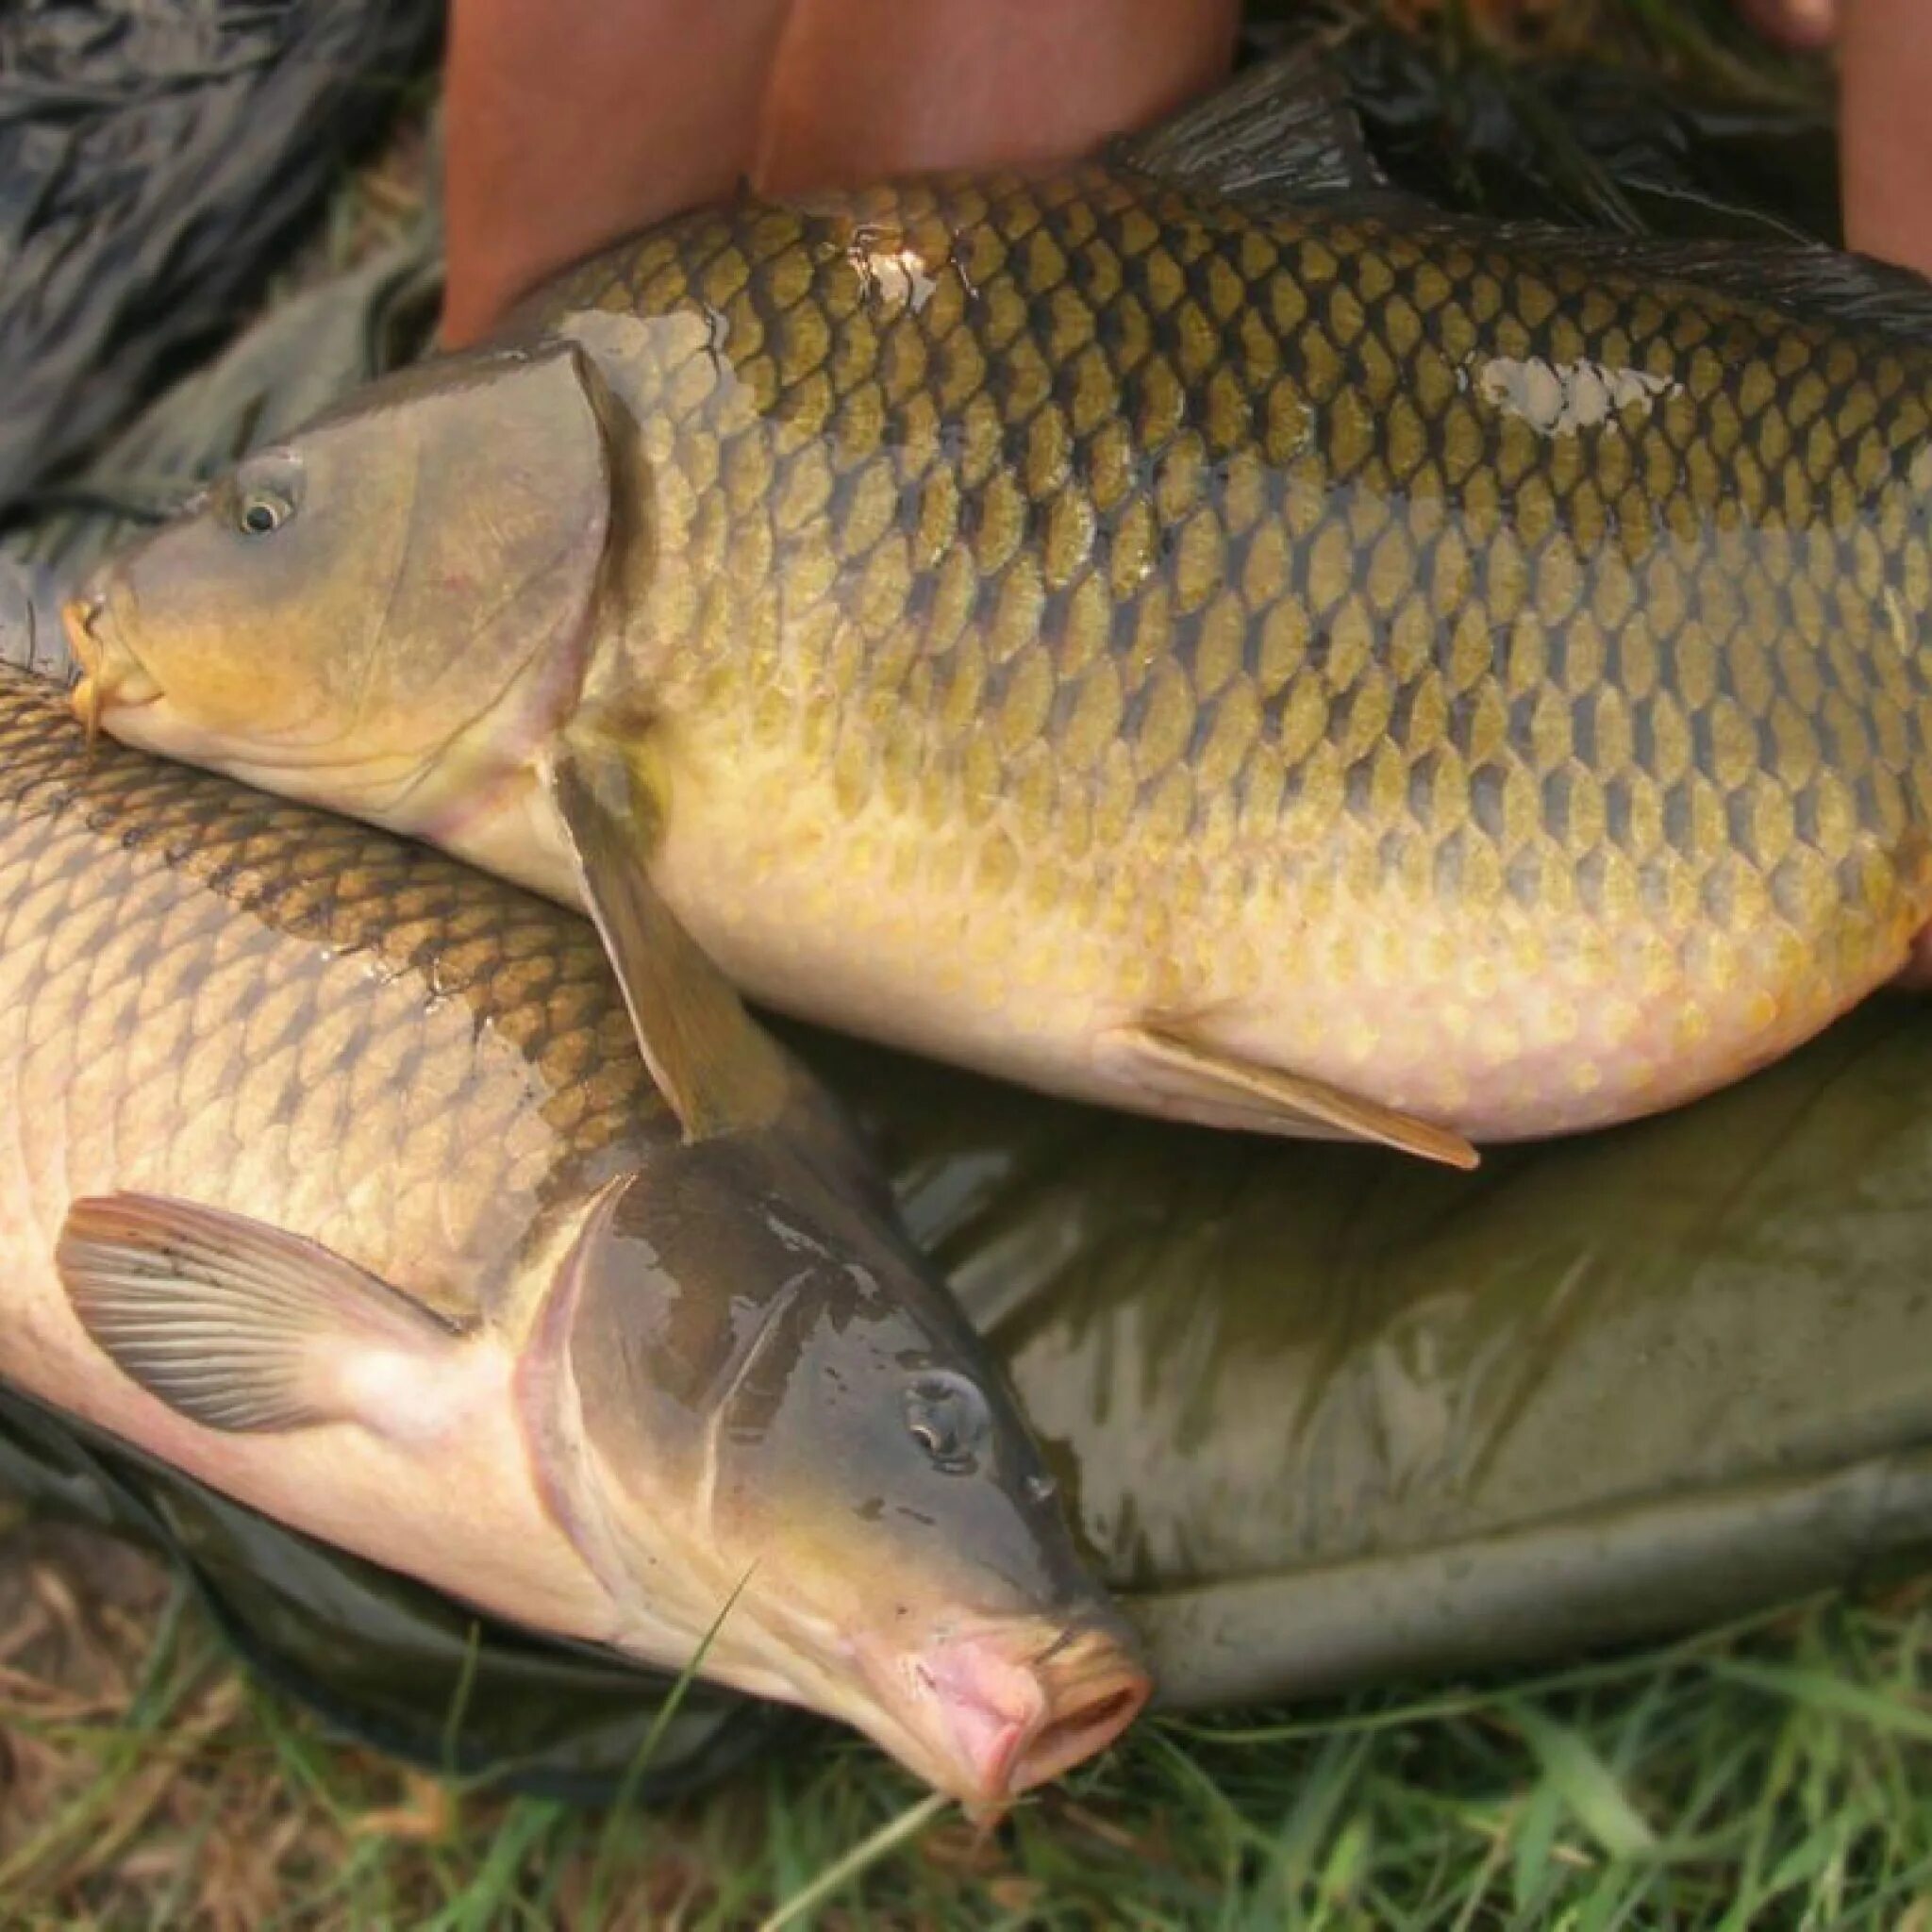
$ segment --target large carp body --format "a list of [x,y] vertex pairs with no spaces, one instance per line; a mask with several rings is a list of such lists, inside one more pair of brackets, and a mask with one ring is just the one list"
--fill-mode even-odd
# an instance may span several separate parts
[[[1115,158],[1030,175],[960,176],[688,215],[565,274],[489,350],[410,370],[240,467],[188,515],[107,569],[71,618],[92,675],[83,700],[110,732],[417,833],[596,913],[608,938],[640,894],[752,994],[802,1015],[1055,1091],[1224,1125],[1366,1138],[1467,1165],[1473,1141],[1574,1131],[1675,1105],[1782,1055],[1905,966],[1932,915],[1932,358],[1925,291],[1823,252],[1683,250],[1455,223],[1293,162],[1293,113],[1263,75]],[[558,758],[601,771],[595,806],[558,792]]]
[[89,750],[58,689],[0,670],[0,1375],[284,1522],[533,1628],[707,1674],[849,1720],[944,1790],[991,1806],[1100,1747],[1146,1695],[1130,1639],[1076,1557],[1036,1450],[983,1347],[898,1230],[885,1195],[822,1093],[793,1066],[785,1113],[763,1130],[690,1144],[654,1091],[594,935],[582,922],[418,845],[109,744]]

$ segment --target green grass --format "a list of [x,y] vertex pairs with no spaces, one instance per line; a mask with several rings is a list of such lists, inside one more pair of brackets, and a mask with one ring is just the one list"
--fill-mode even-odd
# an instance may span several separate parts
[[325,1738],[308,1718],[232,1672],[200,1618],[170,1596],[131,1615],[75,1583],[73,1540],[27,1563],[70,1628],[0,1635],[0,1896],[6,1926],[287,1928],[752,1927],[795,1906],[794,1925],[899,1927],[1932,1927],[1932,1592],[1815,1604],[1677,1644],[1530,1680],[1357,1698],[1280,1715],[1150,1722],[1122,1749],[1028,1804],[986,1838],[854,1739],[810,1732],[791,1760],[767,1763],[683,1806],[596,1813],[444,1785]]

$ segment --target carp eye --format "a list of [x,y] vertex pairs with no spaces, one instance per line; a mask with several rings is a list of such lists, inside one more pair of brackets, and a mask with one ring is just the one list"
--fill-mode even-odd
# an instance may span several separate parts
[[935,1371],[916,1378],[908,1387],[904,1401],[906,1426],[938,1469],[947,1473],[972,1473],[989,1431],[991,1419],[985,1397],[971,1380],[949,1372]]
[[248,492],[240,501],[236,519],[238,527],[244,535],[264,536],[277,529],[293,514],[293,506],[282,493],[264,488],[258,488]]
[[232,518],[237,530],[245,537],[263,537],[278,529],[294,515],[301,498],[301,464],[291,452],[277,452],[251,458],[235,476]]

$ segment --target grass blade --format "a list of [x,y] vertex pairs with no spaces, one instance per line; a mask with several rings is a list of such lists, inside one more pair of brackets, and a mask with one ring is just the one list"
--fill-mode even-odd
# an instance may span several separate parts
[[1611,1768],[1579,1731],[1530,1705],[1511,1702],[1504,1709],[1536,1757],[1546,1779],[1562,1798],[1569,1810],[1604,1852],[1616,1858],[1637,1858],[1656,1852],[1659,1845],[1655,1832],[1635,1808]]
[[924,1827],[952,1802],[944,1794],[935,1791],[895,1817],[835,1862],[825,1868],[761,1922],[757,1932],[781,1932]]

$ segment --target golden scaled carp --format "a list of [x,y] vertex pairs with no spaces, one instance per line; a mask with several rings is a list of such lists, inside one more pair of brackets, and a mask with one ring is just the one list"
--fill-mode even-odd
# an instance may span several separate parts
[[1000,1377],[945,1291],[931,1284],[826,1102],[789,1061],[785,1110],[771,1127],[689,1143],[653,1091],[593,933],[578,920],[412,843],[115,746],[90,758],[61,692],[0,671],[0,1375],[282,1521],[536,1629],[612,1646],[656,1665],[703,1674],[852,1722],[936,1786],[989,1807],[1097,1750],[1133,1717],[1147,1690],[1132,1641],[1075,1557],[1045,1472]]
[[[109,732],[412,831],[595,913],[630,986],[625,932],[677,924],[746,991],[781,1008],[1047,1089],[1224,1125],[1366,1138],[1467,1164],[1471,1141],[1574,1131],[1679,1103],[1782,1054],[1902,969],[1932,915],[1932,292],[1915,278],[1822,252],[1675,247],[1457,223],[1361,184],[1340,128],[1291,73],[1264,70],[1187,118],[1102,159],[1036,175],[962,176],[689,215],[589,262],[538,295],[498,348],[417,367],[242,464],[180,521],[110,566],[69,613],[92,709]],[[651,1029],[676,997],[658,985],[638,1001],[646,1054],[676,1101],[686,1061],[721,1051],[705,1027]]]

